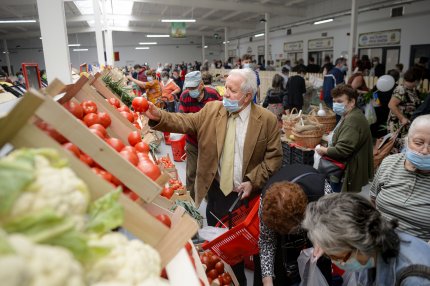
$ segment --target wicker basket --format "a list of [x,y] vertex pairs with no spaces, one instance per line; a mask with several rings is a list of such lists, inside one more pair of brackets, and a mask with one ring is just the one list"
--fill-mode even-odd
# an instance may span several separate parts
[[308,114],[314,116],[319,123],[323,125],[324,131],[324,133],[328,134],[329,133],[334,129],[337,123],[336,120],[336,114],[330,109],[326,107],[324,107],[324,111],[325,111],[327,115],[325,116],[318,116],[317,113],[319,109],[314,107],[313,107],[311,112]]
[[296,124],[292,130],[292,134],[294,137],[294,142],[298,145],[303,147],[312,149],[316,147],[321,141],[322,137],[324,133],[324,127],[313,117],[309,117],[305,120],[308,125],[304,125],[309,128],[304,128],[300,122]]
[[290,135],[292,135],[292,130],[294,126],[300,119],[304,117],[304,115],[300,114],[296,108],[294,108],[290,111],[292,112],[288,115],[284,115],[283,118],[283,130],[286,137],[289,138]]

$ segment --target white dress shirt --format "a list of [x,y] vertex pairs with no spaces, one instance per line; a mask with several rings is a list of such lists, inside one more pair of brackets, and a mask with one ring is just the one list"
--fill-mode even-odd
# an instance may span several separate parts
[[238,117],[235,120],[236,125],[235,140],[234,158],[233,173],[233,183],[235,188],[241,184],[242,182],[243,152],[244,146],[251,109],[251,103],[247,107],[240,112]]

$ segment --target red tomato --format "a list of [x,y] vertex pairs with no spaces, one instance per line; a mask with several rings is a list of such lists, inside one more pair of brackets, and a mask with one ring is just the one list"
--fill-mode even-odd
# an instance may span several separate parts
[[80,155],[80,160],[90,167],[93,166],[94,162],[94,160],[88,155],[82,152]]
[[104,170],[100,170],[100,171],[99,175],[103,177],[106,181],[111,182],[112,180],[112,175],[108,172]]
[[220,275],[222,274],[218,275],[217,280],[218,278],[219,284],[220,285],[224,285],[224,280],[222,275]]
[[229,273],[224,273],[223,276],[224,284],[226,285],[230,285],[232,283],[232,279]]
[[144,162],[146,161],[150,163],[153,163],[149,157],[148,153],[137,152],[137,155],[139,159],[139,162]]
[[133,200],[134,201],[136,201],[140,198],[139,195],[131,191],[130,191],[129,195],[128,193],[129,198]]
[[91,113],[96,113],[97,111],[97,105],[93,101],[87,100],[85,102],[84,100],[81,104],[82,107],[85,115]]
[[88,113],[88,114],[84,116],[84,121],[85,123],[88,127],[95,124],[100,124],[100,120],[99,116],[95,113]]
[[90,132],[94,134],[103,140],[105,140],[105,138],[103,134],[103,133],[96,129],[90,129]]
[[120,106],[119,108],[116,109],[120,112],[123,111],[130,112],[130,110],[126,105],[122,105],[124,106]]
[[113,148],[118,152],[119,152],[126,146],[118,139],[113,137],[111,138],[106,139],[106,142]]
[[141,126],[137,123],[132,124],[137,128],[135,129],[141,130]]
[[128,151],[136,154],[137,156],[137,153],[134,147],[130,146],[129,147],[128,145],[124,147],[121,151]]
[[84,114],[83,108],[82,108],[80,104],[73,101],[69,101],[62,105],[67,109],[67,110],[73,114],[76,118],[81,119],[83,118]]
[[51,137],[56,141],[61,144],[68,142],[68,140],[62,135],[54,129],[52,127],[48,127],[48,129],[46,131],[50,137]]
[[148,154],[150,150],[150,149],[149,145],[145,142],[140,142],[134,145],[134,146],[137,152],[140,152]]
[[152,163],[153,162],[145,161],[140,161],[138,165],[138,169],[143,173],[150,178],[155,181],[161,174],[159,167]]
[[215,264],[215,269],[216,269],[218,273],[223,273],[224,271],[224,266],[223,262],[220,261]]
[[164,214],[160,214],[162,215],[157,215],[156,218],[157,219],[167,226],[168,227],[170,228],[171,226],[171,222],[170,217]]
[[128,137],[128,141],[131,146],[135,146],[138,143],[142,141],[141,134],[139,131],[133,131],[129,133]]
[[185,248],[190,255],[192,254],[192,246],[190,242],[187,242],[185,246]]
[[207,274],[208,277],[212,279],[217,279],[218,277],[218,273],[215,269],[211,269]]
[[160,276],[161,277],[167,279],[168,279],[167,273],[165,268],[163,268],[161,273]]
[[68,150],[74,154],[77,158],[80,158],[80,155],[81,153],[78,147],[72,143],[68,142],[70,143],[66,143],[62,145],[63,147],[64,148]]
[[168,198],[166,199],[170,199],[173,196],[174,192],[174,190],[168,187],[165,187],[161,190],[163,191],[159,194],[162,196]]
[[94,129],[100,131],[103,135],[103,137],[107,137],[108,135],[106,130],[104,126],[100,124],[94,124],[90,126],[89,129]]
[[137,166],[139,162],[139,160],[136,154],[136,153],[131,152],[126,150],[122,150],[121,152],[120,150],[120,155],[128,161],[135,166]]
[[148,109],[149,105],[147,100],[143,97],[135,97],[132,102],[133,109],[137,112],[146,112]]
[[108,113],[104,112],[99,112],[98,115],[100,120],[100,124],[102,125],[106,128],[108,128],[111,124],[111,119]]
[[[119,179],[112,175],[112,179],[111,181],[115,186],[119,186],[122,185],[121,181]],[[124,189],[124,194],[125,192],[125,187]]]
[[134,121],[133,115],[130,112],[122,111],[119,113],[126,118],[129,122],[133,123]]
[[120,106],[120,101],[118,99],[114,98],[110,98],[106,100],[109,102],[108,103],[113,106],[117,108],[121,107]]

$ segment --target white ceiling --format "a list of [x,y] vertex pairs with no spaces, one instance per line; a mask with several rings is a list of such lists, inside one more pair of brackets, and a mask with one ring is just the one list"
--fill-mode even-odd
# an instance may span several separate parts
[[[187,23],[187,35],[191,37],[205,35],[210,38],[216,33],[223,35],[224,27],[228,27],[229,31],[246,31],[250,33],[264,29],[264,25],[259,22],[267,12],[276,24],[287,24],[337,13],[350,9],[351,1],[343,0],[133,0],[126,0],[134,2],[131,16],[115,14],[108,16],[115,21],[130,20],[128,27],[123,27],[113,24],[112,30],[149,33],[169,33],[170,23],[161,23],[162,18],[175,18],[196,19],[197,23]],[[1,0],[0,11],[0,20],[11,19],[38,19],[37,6],[36,0]],[[94,31],[87,22],[93,20],[93,15],[81,15],[74,2],[70,0],[64,0],[68,34],[88,32]],[[0,24],[0,38],[24,38],[41,36],[38,22],[26,24]],[[384,0],[357,0],[360,8],[378,5],[399,5],[406,3],[415,2],[411,0],[388,1]],[[93,1],[91,0],[76,0],[80,1]],[[119,0],[106,0],[110,2]]]

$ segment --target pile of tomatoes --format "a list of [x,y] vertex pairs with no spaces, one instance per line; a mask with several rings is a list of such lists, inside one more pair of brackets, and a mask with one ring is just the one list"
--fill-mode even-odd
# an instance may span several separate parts
[[214,281],[221,286],[230,286],[232,283],[232,279],[229,273],[225,272],[224,264],[218,256],[211,251],[207,251],[200,254],[200,259],[202,264],[206,266],[206,273],[210,286]]
[[106,100],[110,105],[117,109],[123,117],[124,117],[138,129],[140,130],[141,128],[137,120],[138,120],[139,114],[140,113],[132,111],[125,105],[121,105],[119,100],[115,98],[110,98]]
[[173,179],[169,179],[169,181],[163,189],[160,195],[167,198],[168,199],[170,199],[176,191],[179,194],[184,194],[185,192],[185,187],[180,180]]
[[[149,153],[150,149],[148,144],[142,141],[141,135],[140,131],[132,131],[128,136],[128,143],[131,145],[126,145],[119,139],[108,135],[107,129],[111,124],[111,119],[108,113],[99,112],[96,104],[92,101],[84,101],[80,104],[74,101],[70,101],[62,105],[91,130],[90,131],[103,140],[115,150],[125,159],[154,181],[162,174],[159,168],[150,158]],[[37,125],[54,139],[92,169],[93,172],[99,175],[107,181],[111,183],[115,186],[122,186],[124,193],[129,195],[133,200],[137,200],[139,196],[127,188],[124,184],[94,161],[90,156],[83,152],[74,144],[70,142],[54,129],[44,122],[39,122]]]
[[171,160],[169,155],[162,157],[158,159],[158,163],[162,165],[162,167],[166,169],[173,168],[175,167],[174,163]]

